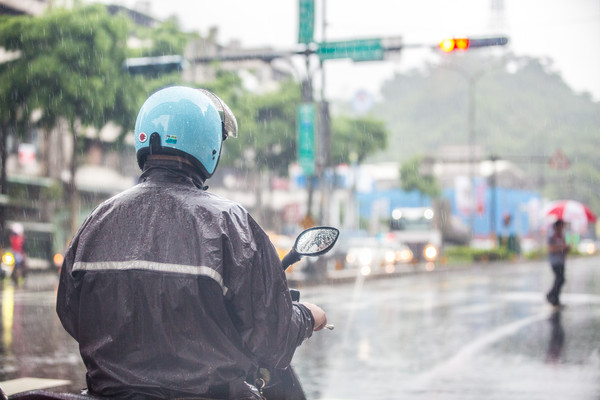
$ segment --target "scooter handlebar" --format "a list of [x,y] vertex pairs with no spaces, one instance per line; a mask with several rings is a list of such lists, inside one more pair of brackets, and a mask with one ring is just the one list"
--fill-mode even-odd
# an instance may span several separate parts
[[299,300],[300,302],[300,291],[296,289],[289,289],[289,290],[291,297],[292,301],[298,302]]

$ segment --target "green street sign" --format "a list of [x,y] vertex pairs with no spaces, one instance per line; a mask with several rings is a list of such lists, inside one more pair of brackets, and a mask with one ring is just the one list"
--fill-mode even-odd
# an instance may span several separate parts
[[315,13],[315,9],[314,0],[299,0],[299,24],[298,43],[308,44],[313,42],[314,30]]
[[315,171],[315,155],[316,151],[315,144],[315,128],[316,124],[315,119],[316,114],[315,109],[315,105],[312,103],[303,103],[298,106],[297,113],[297,136],[298,140],[297,147],[297,152],[298,162],[307,176],[314,175]]
[[355,61],[363,61],[382,60],[384,57],[384,48],[381,39],[361,39],[355,40],[333,42],[327,42],[319,43],[316,53],[322,61],[325,60],[332,59],[349,58]]

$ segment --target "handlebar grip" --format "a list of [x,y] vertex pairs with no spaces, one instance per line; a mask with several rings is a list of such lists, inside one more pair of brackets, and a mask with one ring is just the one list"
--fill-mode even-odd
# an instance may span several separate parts
[[292,300],[298,302],[300,299],[300,291],[295,289],[289,289]]

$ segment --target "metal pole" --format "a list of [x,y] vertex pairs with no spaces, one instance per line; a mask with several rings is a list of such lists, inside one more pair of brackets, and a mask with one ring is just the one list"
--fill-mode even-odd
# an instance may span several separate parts
[[[326,41],[326,29],[327,25],[326,16],[326,0],[322,0],[322,42],[325,43]],[[320,63],[321,71],[321,80],[322,78],[321,87],[321,101],[325,101],[325,64],[321,59]]]
[[[310,55],[307,53],[305,56],[306,73],[306,77],[305,84],[302,85],[302,102],[313,103],[314,101],[313,93],[312,76],[310,72]],[[312,225],[313,225],[314,219],[312,211],[313,205],[314,190],[313,181],[313,175],[306,175],[307,183],[307,187],[308,191],[307,198],[307,212],[305,218],[305,224],[304,229]]]
[[[321,59],[319,64],[321,72],[321,86],[320,101],[318,109],[319,110],[318,139],[318,173],[320,188],[319,224],[327,224],[329,219],[329,213],[327,208],[329,203],[328,198],[331,189],[325,179],[327,171],[330,165],[330,119],[327,101],[326,102],[325,75],[325,63]],[[327,25],[326,16],[326,0],[322,0],[322,42],[326,43],[326,29]]]
[[477,174],[475,169],[479,164],[476,155],[476,132],[475,128],[476,110],[476,104],[475,88],[477,81],[487,73],[495,70],[497,66],[504,66],[503,61],[495,66],[483,68],[471,74],[459,68],[447,65],[446,68],[456,72],[467,80],[468,88],[468,113],[467,117],[468,131],[469,163],[468,171],[471,188],[471,193],[469,219],[469,226],[472,236],[474,232],[475,207],[476,203],[475,178]]
[[498,242],[497,239],[496,216],[497,214],[497,201],[496,197],[497,193],[497,183],[496,162],[499,157],[495,155],[491,155],[490,160],[492,163],[492,173],[490,181],[491,185],[490,214],[490,225],[492,244],[493,247],[496,247]]
[[475,76],[470,76],[468,79],[468,130],[469,152],[469,180],[471,188],[471,201],[469,213],[469,226],[471,233],[471,238],[474,233],[474,223],[476,204],[475,175],[475,165],[476,161],[475,152],[475,145],[476,141],[474,124],[475,122]]

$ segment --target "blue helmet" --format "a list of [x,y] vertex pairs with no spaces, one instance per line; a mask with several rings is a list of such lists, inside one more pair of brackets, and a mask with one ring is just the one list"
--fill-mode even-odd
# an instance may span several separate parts
[[219,97],[207,90],[178,86],[174,86],[159,90],[153,94],[145,101],[138,114],[135,126],[135,146],[138,164],[142,169],[148,154],[166,154],[182,156],[195,165],[206,180],[215,172],[221,153],[222,143],[228,136],[237,137],[237,121],[228,106]]

